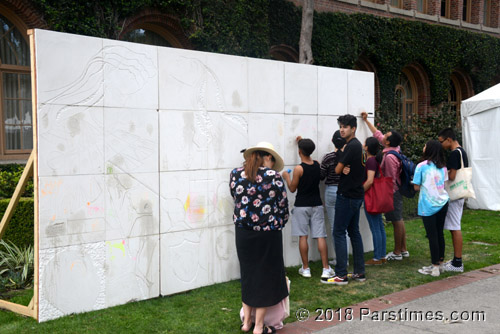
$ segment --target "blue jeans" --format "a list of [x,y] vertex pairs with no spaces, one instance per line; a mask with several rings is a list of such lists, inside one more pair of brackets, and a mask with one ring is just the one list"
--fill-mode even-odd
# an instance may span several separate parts
[[335,207],[336,203],[338,186],[336,185],[327,185],[325,191],[325,206],[327,214],[327,220],[330,225],[331,229],[331,233],[333,234],[333,230],[335,214]]
[[[325,191],[325,206],[327,214],[327,220],[330,225],[331,229],[331,235],[333,236],[334,225],[335,217],[335,207],[336,203],[338,186],[336,185],[327,185]],[[347,255],[348,257],[349,249],[349,245],[350,241],[348,237],[347,238]]]
[[350,238],[353,250],[354,270],[355,274],[365,274],[364,253],[362,240],[359,228],[359,219],[360,209],[364,199],[355,199],[346,197],[338,193],[335,209],[335,219],[333,235],[335,249],[337,258],[337,262],[335,266],[335,272],[337,276],[342,277],[347,276],[347,253],[346,230]]
[[366,216],[372,235],[373,244],[374,248],[374,259],[379,260],[384,258],[386,254],[386,234],[384,224],[382,218],[382,214],[376,214],[372,215],[367,212],[365,206],[365,212]]

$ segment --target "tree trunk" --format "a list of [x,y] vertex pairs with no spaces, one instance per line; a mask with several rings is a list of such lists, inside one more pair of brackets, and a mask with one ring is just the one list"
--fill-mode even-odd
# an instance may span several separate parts
[[299,62],[306,64],[313,64],[313,58],[311,46],[312,33],[313,29],[314,2],[315,0],[303,0],[301,31],[299,45]]

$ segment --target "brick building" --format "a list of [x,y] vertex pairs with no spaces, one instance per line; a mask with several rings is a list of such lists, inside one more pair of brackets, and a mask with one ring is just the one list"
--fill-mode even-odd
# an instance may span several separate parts
[[[30,0],[2,0],[0,6],[0,163],[25,161],[32,148],[30,62],[27,30],[33,28],[52,29],[44,20],[44,16]],[[320,13],[327,12],[362,13],[389,18],[399,18],[434,25],[438,25],[485,34],[500,38],[499,16],[500,0],[315,0],[315,10]],[[119,22],[121,29],[114,38],[142,43],[181,48],[194,48],[182,27],[180,18],[171,13],[155,9],[143,9]],[[398,82],[394,89],[398,108],[403,118],[407,118],[412,112],[425,113],[431,109],[430,83],[429,75],[424,67],[417,63],[412,63],[401,69]],[[474,87],[469,73],[457,68],[451,74],[448,101],[459,113],[460,102],[474,94]],[[270,45],[269,56],[278,60],[298,62],[297,45]],[[355,64],[354,69],[374,72],[376,76],[376,105],[380,104],[380,93],[376,65],[369,59],[361,55]],[[289,0],[299,7],[303,1],[297,0]]]

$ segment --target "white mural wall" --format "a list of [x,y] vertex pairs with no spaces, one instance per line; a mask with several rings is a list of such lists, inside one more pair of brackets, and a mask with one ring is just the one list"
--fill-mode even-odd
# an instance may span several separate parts
[[[289,169],[299,162],[295,140],[297,134],[313,139],[317,145],[314,158],[319,160],[332,149],[331,136],[338,129],[337,117],[347,113],[358,115],[363,111],[374,112],[374,76],[369,73],[136,44],[39,30],[35,34],[38,139],[40,276],[39,320],[44,321],[72,313],[88,311],[179,292],[240,277],[234,242],[233,203],[229,194],[228,179],[230,169],[242,165],[240,150],[263,140],[273,143]],[[289,225],[283,233],[286,266],[299,265],[298,239],[291,237]],[[366,250],[372,250],[369,228],[362,213],[362,232]],[[358,135],[362,140],[369,134],[366,126],[359,126]],[[311,247],[311,259],[319,259],[314,243]],[[295,196],[290,194],[290,206]]]

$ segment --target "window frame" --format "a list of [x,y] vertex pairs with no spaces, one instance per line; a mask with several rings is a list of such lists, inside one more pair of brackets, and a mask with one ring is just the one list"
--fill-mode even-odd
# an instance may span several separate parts
[[[5,135],[4,105],[3,88],[3,73],[12,73],[25,74],[29,75],[30,80],[31,83],[31,65],[29,66],[14,65],[8,64],[3,64],[0,58],[0,162],[8,160],[8,161],[27,160],[32,150],[32,149],[7,150],[6,146]],[[25,23],[0,4],[0,14],[6,18],[20,33],[25,42],[29,45],[29,38],[27,34],[28,27],[24,24]],[[34,132],[33,120],[31,125]],[[32,107],[32,121],[33,119],[33,109]],[[33,89],[32,82],[31,84],[31,89]],[[35,145],[34,140],[32,145]]]
[[[411,91],[411,99],[407,99],[406,94],[403,98],[403,106],[402,110],[397,110],[398,114],[400,111],[401,115],[400,116],[403,124],[406,126],[411,126],[413,122],[414,116],[418,114],[417,105],[418,107],[418,91],[415,79],[411,73],[407,70],[403,69],[400,73],[398,77],[398,82],[394,90],[395,94],[395,99],[396,99],[398,89],[405,93],[406,91],[405,87],[401,83],[401,74],[404,74],[406,77],[410,86],[409,88]],[[408,103],[412,105],[411,118],[408,118],[408,112],[407,107]],[[407,121],[410,119],[410,122]]]
[[442,11],[442,6],[443,0],[440,3],[440,16],[445,18],[450,19],[451,17],[451,4],[450,0],[444,0],[445,2],[445,16],[441,15]]
[[491,15],[492,1],[490,0],[483,0],[483,14],[482,18],[483,22],[482,21],[483,26],[491,27]]
[[465,16],[465,21],[463,15],[464,17],[463,11],[461,20],[470,23],[472,20],[472,0],[463,0],[462,9],[462,11],[465,7],[466,11]]
[[404,1],[402,0],[395,0],[398,1],[398,5],[396,5],[396,6],[392,4],[392,0],[391,1],[390,6],[396,8],[403,9],[404,7]]
[[418,8],[418,0],[417,1],[416,11],[420,13],[427,14],[428,12],[428,0],[421,0],[422,2],[422,11],[419,11]]

